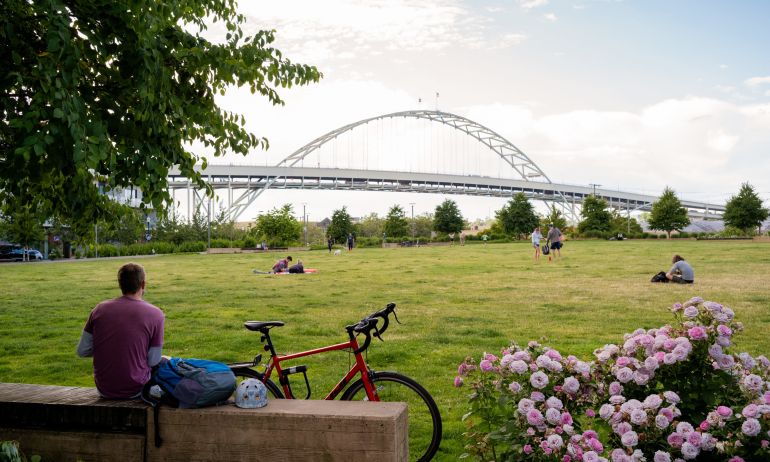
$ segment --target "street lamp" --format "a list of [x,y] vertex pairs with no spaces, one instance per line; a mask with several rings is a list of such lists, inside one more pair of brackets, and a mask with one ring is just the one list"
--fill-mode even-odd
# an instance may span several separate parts
[[414,241],[415,235],[415,231],[416,231],[415,227],[414,214],[414,207],[415,203],[413,201],[411,204],[410,202],[411,210],[411,218],[412,236]]
[[308,246],[307,235],[307,222],[306,207],[306,203],[302,202],[303,208],[303,216],[304,236],[304,240],[306,248]]
[[596,188],[602,186],[601,184],[597,184],[591,183],[588,185],[593,187],[593,194],[595,197],[596,193]]

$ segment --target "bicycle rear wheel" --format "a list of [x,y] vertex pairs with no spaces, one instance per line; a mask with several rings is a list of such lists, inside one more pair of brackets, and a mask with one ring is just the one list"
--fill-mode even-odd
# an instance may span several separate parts
[[[394,372],[373,372],[371,376],[378,395],[381,401],[392,402],[404,402],[408,405],[409,461],[427,462],[431,460],[437,451],[442,437],[442,423],[439,410],[432,397],[421,385],[410,378]],[[341,400],[368,400],[363,382],[360,378],[350,386],[342,395]]]
[[264,380],[264,374],[246,367],[238,367],[236,368],[230,367],[236,377],[238,383],[248,378],[254,378],[263,382],[273,398],[280,399],[284,399],[284,396],[280,388],[270,379]]

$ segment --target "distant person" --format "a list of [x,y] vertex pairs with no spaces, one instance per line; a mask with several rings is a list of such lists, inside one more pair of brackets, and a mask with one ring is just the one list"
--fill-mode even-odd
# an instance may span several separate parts
[[292,256],[288,256],[284,259],[280,259],[273,265],[272,270],[273,273],[279,273],[284,271],[288,269],[290,261],[291,263],[292,261]]
[[549,230],[547,234],[547,241],[549,245],[550,249],[556,252],[554,255],[555,257],[557,252],[559,257],[561,256],[560,251],[562,247],[562,233],[559,228],[554,226],[554,224],[549,224]]
[[349,233],[347,238],[347,242],[348,250],[351,251],[352,251],[354,244],[354,237],[352,233]]
[[77,349],[78,357],[93,357],[94,382],[99,393],[103,398],[120,399],[139,398],[143,387],[150,379],[151,369],[161,361],[164,330],[164,314],[160,309],[143,300],[146,283],[145,271],[142,266],[135,263],[127,263],[119,269],[117,279],[123,296],[99,303],[91,312],[83,330]]
[[461,232],[460,237],[460,245],[463,246],[465,245],[465,241],[466,237],[464,232]]
[[531,241],[534,248],[534,253],[535,251],[534,257],[535,261],[538,261],[540,257],[540,242],[543,237],[540,230],[540,227],[536,227],[532,233],[530,237],[531,237]]
[[685,284],[689,284],[694,282],[694,272],[692,266],[684,260],[684,258],[679,255],[674,255],[672,262],[673,265],[670,270],[666,273],[666,277],[670,282]]
[[288,272],[292,274],[303,273],[305,272],[302,260],[300,259],[297,264],[293,265],[289,267]]
[[450,245],[454,245],[455,233],[449,233],[449,235],[448,235],[451,241]]
[[332,248],[334,244],[334,239],[331,237],[329,237],[327,241],[327,243],[328,249],[330,253],[332,252]]
[[483,244],[486,245],[488,238],[487,234],[483,234],[482,237]]

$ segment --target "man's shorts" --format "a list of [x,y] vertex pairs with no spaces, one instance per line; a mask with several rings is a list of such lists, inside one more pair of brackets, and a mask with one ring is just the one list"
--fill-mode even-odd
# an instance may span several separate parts
[[672,278],[672,282],[676,283],[685,284],[691,284],[695,281],[689,280],[685,280],[680,277],[682,276],[677,275],[673,275]]
[[551,249],[555,250],[559,250],[562,246],[562,243],[558,241],[551,243]]

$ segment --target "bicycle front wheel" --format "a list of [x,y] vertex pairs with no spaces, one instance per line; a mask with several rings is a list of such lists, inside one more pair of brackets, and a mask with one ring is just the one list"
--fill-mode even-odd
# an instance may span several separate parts
[[268,391],[269,391],[273,398],[280,399],[284,399],[284,396],[280,388],[270,379],[265,380],[264,374],[247,367],[230,367],[236,378],[239,385],[242,380],[249,378],[254,378],[259,380],[264,383]]
[[[439,410],[432,397],[421,385],[410,378],[394,372],[374,372],[371,376],[374,385],[381,401],[390,402],[405,402],[408,407],[409,461],[427,462],[431,460],[437,452],[442,436],[442,423]],[[342,396],[340,400],[368,400],[363,382],[359,379],[350,386]]]

